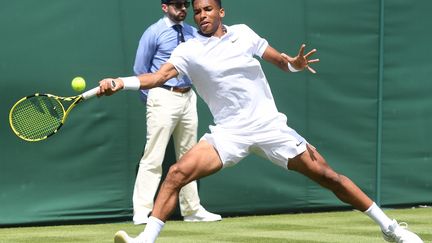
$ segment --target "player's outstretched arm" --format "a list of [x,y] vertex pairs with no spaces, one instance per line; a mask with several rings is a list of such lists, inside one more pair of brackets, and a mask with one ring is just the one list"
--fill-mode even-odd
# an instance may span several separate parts
[[285,71],[289,71],[293,72],[300,71],[306,69],[313,73],[317,73],[314,69],[309,66],[314,63],[319,62],[319,59],[309,59],[315,52],[316,54],[316,49],[311,50],[306,54],[304,54],[305,48],[305,44],[302,44],[296,57],[292,57],[287,55],[288,54],[278,52],[277,50],[270,46],[268,46],[262,57],[263,59],[272,63],[281,69]]
[[[123,89],[129,89],[133,90],[144,89],[148,89],[160,86],[164,84],[168,80],[178,75],[179,74],[173,65],[169,63],[165,63],[157,72],[153,73],[148,73],[137,76],[128,77],[124,78],[105,78],[99,82],[99,91],[97,95],[100,96],[106,95],[107,96],[111,95]],[[115,85],[112,85],[114,81]]]

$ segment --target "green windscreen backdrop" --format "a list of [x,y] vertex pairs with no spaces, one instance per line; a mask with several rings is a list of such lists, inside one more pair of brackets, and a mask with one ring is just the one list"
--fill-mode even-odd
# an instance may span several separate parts
[[[226,0],[222,3],[226,9],[225,25],[246,23],[280,52],[296,55],[301,44],[306,42],[308,50],[317,47],[321,63],[314,65],[318,73],[285,73],[261,60],[280,112],[287,114],[289,124],[320,150],[335,170],[351,178],[372,198],[384,207],[409,206],[432,203],[432,151],[430,142],[432,118],[432,77],[430,17],[432,1],[380,0],[274,0],[264,1]],[[162,16],[159,0],[20,0],[2,2],[0,9],[0,137],[0,225],[42,224],[131,219],[132,212],[132,195],[137,163],[141,156],[145,141],[145,108],[135,91],[122,92],[114,96],[88,100],[75,108],[58,134],[42,142],[30,143],[18,139],[9,128],[9,109],[21,97],[38,92],[67,96],[74,95],[69,82],[76,76],[83,76],[87,81],[87,89],[96,86],[101,78],[131,75],[138,41],[144,30]],[[210,211],[228,215],[278,213],[349,208],[329,192],[299,174],[288,172],[258,157],[250,156],[238,165],[199,181],[200,201]],[[213,122],[205,103],[199,100],[199,136],[203,135]],[[172,147],[167,148],[166,164],[174,162]],[[188,22],[192,23],[192,12],[189,8]]]

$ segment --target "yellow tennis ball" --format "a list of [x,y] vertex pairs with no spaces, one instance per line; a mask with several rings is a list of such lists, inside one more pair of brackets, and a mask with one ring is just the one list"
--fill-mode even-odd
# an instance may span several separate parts
[[76,77],[72,80],[71,85],[73,89],[74,90],[78,92],[80,92],[84,90],[86,86],[86,84],[84,78],[80,77]]

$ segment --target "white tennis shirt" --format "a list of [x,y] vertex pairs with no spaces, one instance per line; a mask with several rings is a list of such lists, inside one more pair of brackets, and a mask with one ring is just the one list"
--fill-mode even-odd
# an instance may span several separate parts
[[261,57],[268,46],[268,42],[259,36],[246,25],[234,25],[226,26],[227,32],[222,38],[212,37],[205,37],[198,34],[197,37],[179,45],[172,54],[168,62],[174,65],[180,75],[186,75],[190,78],[198,93],[207,104],[213,116],[216,125],[227,128],[237,128],[256,127],[274,119],[279,115],[268,83],[260,63],[254,56]]

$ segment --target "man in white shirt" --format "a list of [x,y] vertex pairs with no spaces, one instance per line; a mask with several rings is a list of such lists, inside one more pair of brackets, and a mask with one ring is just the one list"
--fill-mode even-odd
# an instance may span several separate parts
[[[140,161],[133,194],[133,207],[134,211],[133,220],[134,224],[147,224],[148,216],[153,207],[153,201],[161,179],[163,162],[167,146],[172,136],[177,160],[193,146],[197,141],[198,116],[196,106],[196,94],[191,88],[191,80],[186,76],[181,77],[174,77],[168,80],[162,86],[151,89],[140,90],[141,98],[146,104],[147,132],[144,153]],[[190,2],[185,0],[161,0],[161,6],[164,16],[146,29],[139,42],[134,65],[134,71],[136,75],[157,71],[169,58],[173,50],[181,43],[192,38],[196,35],[196,29],[184,22]],[[201,204],[196,181],[192,181],[182,188],[179,195],[179,202],[181,214],[186,222],[208,222],[221,220],[221,216],[207,211]]]
[[[294,72],[306,69],[314,74],[315,70],[308,65],[318,62],[318,59],[309,59],[317,50],[313,50],[304,55],[305,46],[302,45],[297,56],[291,57],[276,50],[249,28],[244,25],[225,26],[221,23],[225,13],[220,0],[194,0],[193,5],[195,22],[199,28],[200,36],[180,45],[175,49],[167,63],[158,71],[152,74],[145,74],[135,77],[101,80],[99,95],[110,95],[122,89],[150,88],[163,84],[167,79],[180,75],[187,75],[192,79],[199,94],[208,105],[214,117],[215,126],[210,128],[211,133],[205,134],[198,143],[175,164],[171,167],[157,197],[153,211],[145,230],[136,238],[131,238],[122,230],[115,235],[115,243],[154,243],[170,214],[175,208],[180,188],[188,182],[213,174],[225,167],[235,164],[252,152],[264,157],[283,168],[299,172],[331,191],[342,201],[365,213],[380,226],[385,240],[393,242],[418,243],[423,242],[417,235],[398,225],[396,221],[391,219],[359,188],[348,178],[334,171],[316,149],[286,124],[286,116],[278,112],[267,81],[260,64],[253,56],[258,56],[284,70]],[[116,84],[114,89],[111,84],[114,80]]]

